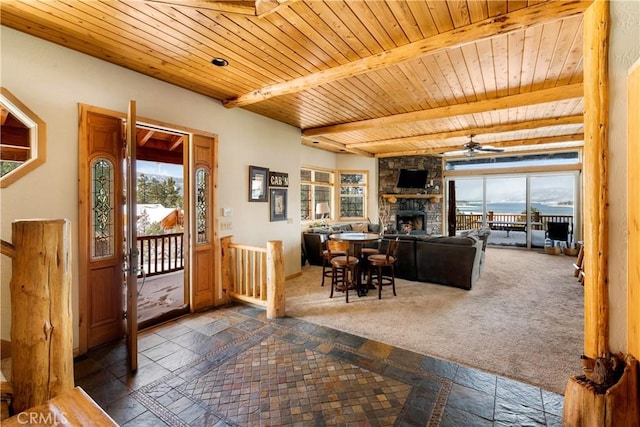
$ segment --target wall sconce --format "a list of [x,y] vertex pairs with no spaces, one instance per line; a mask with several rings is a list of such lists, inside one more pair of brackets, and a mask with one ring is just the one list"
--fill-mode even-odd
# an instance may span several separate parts
[[328,215],[325,217],[325,213],[326,214],[330,214],[330,208],[328,203],[326,202],[321,202],[316,204],[316,215],[320,214],[321,218],[328,218]]

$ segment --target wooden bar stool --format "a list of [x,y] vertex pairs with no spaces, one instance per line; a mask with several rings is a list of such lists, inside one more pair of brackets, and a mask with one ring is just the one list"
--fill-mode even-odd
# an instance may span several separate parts
[[368,256],[380,254],[381,240],[379,240],[376,247],[365,247],[361,248],[361,259],[362,263],[360,267],[363,274],[367,276],[367,280],[368,282],[369,268]]
[[[333,297],[334,290],[346,292],[345,293],[346,304],[349,302],[348,294],[350,288],[355,289],[356,281],[356,268],[359,262],[358,258],[350,255],[348,251],[349,243],[345,241],[328,241],[327,244],[328,250],[334,251],[344,251],[347,255],[336,256],[330,259],[330,261],[332,268],[332,277],[330,298]],[[329,245],[331,242],[331,248]]]
[[[368,257],[369,267],[369,272],[367,284],[369,287],[372,282],[372,278],[375,274],[377,280],[378,290],[378,298],[381,299],[382,286],[392,285],[393,295],[396,297],[394,265],[396,261],[399,244],[399,237],[394,240],[390,241],[385,254],[375,254]],[[385,269],[389,272],[385,274]]]
[[321,286],[324,286],[326,277],[331,278],[333,273],[331,268],[329,270],[331,259],[337,256],[343,256],[347,255],[348,245],[346,250],[339,249],[344,247],[344,245],[335,245],[335,241],[331,240],[327,240],[326,245],[328,248],[322,251],[323,266],[322,273],[322,279]]

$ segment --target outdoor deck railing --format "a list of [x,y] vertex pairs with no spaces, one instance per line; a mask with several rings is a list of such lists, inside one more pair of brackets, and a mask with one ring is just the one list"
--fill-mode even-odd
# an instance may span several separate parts
[[[532,225],[532,230],[548,230],[548,222],[565,222],[570,224],[568,229],[573,230],[573,215],[545,215],[537,214],[532,217],[532,222],[541,224]],[[476,229],[481,227],[483,222],[483,214],[459,214],[456,215],[456,230],[463,230]],[[524,222],[526,218],[524,214],[502,213],[489,212],[486,220],[498,223],[505,223]]]
[[145,275],[148,277],[171,272],[178,271],[184,269],[183,242],[183,233],[172,233],[170,234],[143,236],[138,236],[137,243],[139,254],[139,260],[140,272],[137,277]]

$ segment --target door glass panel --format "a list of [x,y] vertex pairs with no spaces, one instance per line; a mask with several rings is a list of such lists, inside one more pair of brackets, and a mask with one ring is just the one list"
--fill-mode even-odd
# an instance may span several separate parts
[[499,178],[487,178],[486,187],[486,212],[487,222],[492,231],[487,244],[493,245],[527,247],[526,236],[526,215],[527,211],[526,196],[526,177],[501,177]]
[[461,231],[479,228],[482,222],[483,216],[483,179],[463,179],[457,178],[455,182],[456,212],[456,230]]
[[92,258],[99,258],[109,257],[114,255],[114,198],[113,194],[114,178],[114,168],[112,163],[106,159],[97,159],[92,165],[92,218],[91,230],[93,231],[92,248]]
[[209,171],[204,168],[197,168],[195,174],[195,180],[196,196],[195,205],[196,227],[196,243],[207,243],[209,240],[209,202],[208,198],[209,190]]
[[[550,238],[563,244],[570,245],[573,241],[575,194],[575,174],[570,174],[556,175],[532,176],[530,183],[531,190],[532,222],[532,247],[544,247],[546,234],[550,231]],[[561,237],[566,237],[566,240]]]

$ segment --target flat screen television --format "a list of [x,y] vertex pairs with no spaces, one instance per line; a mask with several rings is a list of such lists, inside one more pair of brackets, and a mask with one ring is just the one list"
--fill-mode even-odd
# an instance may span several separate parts
[[400,169],[399,172],[398,181],[396,187],[399,188],[423,189],[426,187],[428,175],[428,170],[414,169]]

